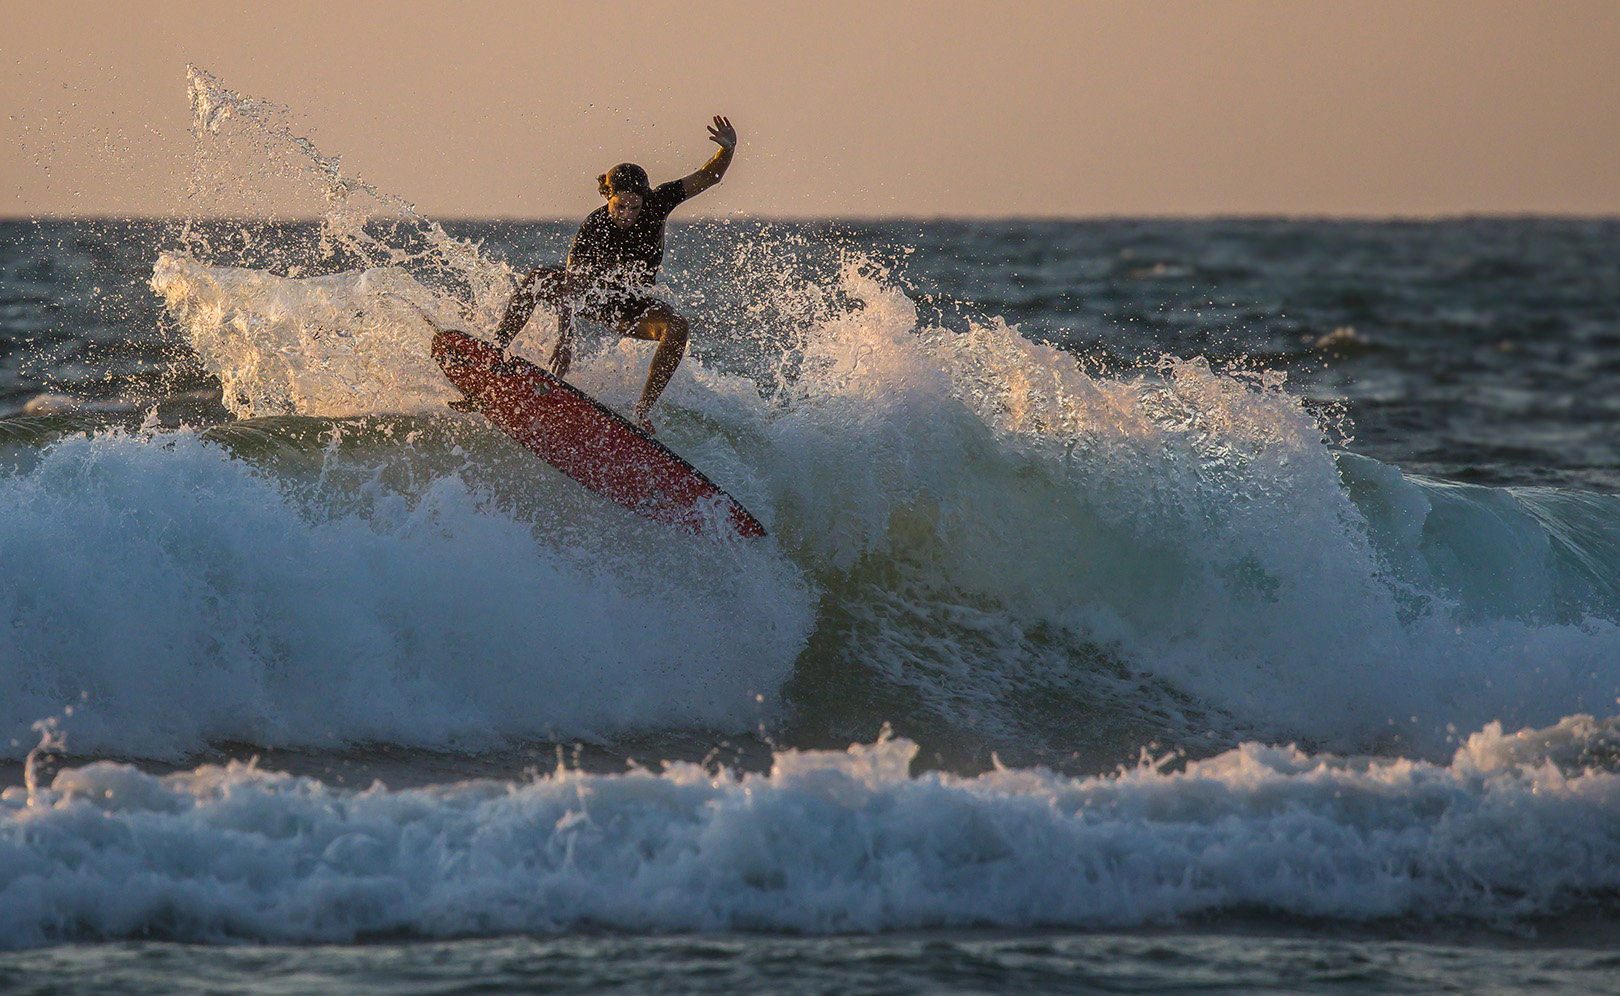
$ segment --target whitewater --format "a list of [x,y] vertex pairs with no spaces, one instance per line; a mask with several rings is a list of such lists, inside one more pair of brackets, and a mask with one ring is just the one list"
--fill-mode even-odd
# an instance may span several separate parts
[[[774,390],[695,360],[669,388],[670,442],[761,514],[774,536],[762,545],[673,536],[591,498],[477,421],[442,412],[453,393],[425,353],[432,329],[407,303],[444,304],[404,273],[374,270],[301,279],[160,257],[152,279],[239,420],[206,428],[106,430],[23,447],[6,489],[6,549],[28,581],[7,588],[14,690],[0,717],[13,759],[32,749],[31,724],[71,703],[76,750],[177,760],[223,741],[283,747],[394,743],[456,749],[516,738],[563,741],[686,725],[739,734],[782,720],[789,678],[824,672],[907,696],[902,713],[858,717],[981,739],[990,748],[1072,752],[1070,723],[1114,702],[1139,746],[1234,745],[1247,736],[1361,753],[1389,746],[1433,760],[1490,722],[1543,727],[1580,712],[1607,716],[1617,689],[1615,501],[1607,496],[1461,486],[1419,479],[1335,448],[1279,377],[1170,360],[1124,377],[1100,377],[1000,322],[958,333],[923,327],[903,292],[849,272],[840,295],[860,306],[806,331],[791,383]],[[603,342],[574,375],[595,396],[630,397],[641,375],[634,344]],[[146,720],[184,692],[190,707],[167,723]]]

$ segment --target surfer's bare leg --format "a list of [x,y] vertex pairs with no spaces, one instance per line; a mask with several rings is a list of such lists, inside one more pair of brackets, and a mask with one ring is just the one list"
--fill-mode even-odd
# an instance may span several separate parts
[[496,344],[504,350],[522,330],[542,300],[557,309],[560,315],[566,314],[570,281],[566,270],[560,267],[537,267],[529,272],[520,282],[510,301],[506,311],[494,334]]
[[644,315],[627,334],[639,338],[657,341],[658,346],[652,359],[646,384],[634,410],[637,419],[645,420],[670,380],[682,359],[688,340],[689,325],[685,318],[660,305]]

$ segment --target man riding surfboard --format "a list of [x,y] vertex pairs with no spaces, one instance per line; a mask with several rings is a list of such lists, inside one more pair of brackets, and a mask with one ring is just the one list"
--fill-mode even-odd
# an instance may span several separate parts
[[558,338],[550,359],[551,370],[559,377],[566,375],[571,359],[572,319],[575,314],[604,324],[622,335],[658,342],[644,388],[633,412],[643,431],[653,432],[648,415],[679,364],[688,340],[689,323],[667,303],[651,295],[664,254],[665,223],[675,206],[719,183],[732,162],[737,142],[736,131],[726,117],[716,115],[708,127],[709,139],[721,147],[707,164],[686,177],[652,188],[644,168],[623,162],[597,178],[600,192],[608,202],[586,217],[575,235],[564,267],[535,267],[521,280],[494,335],[503,351],[526,324],[542,300],[557,310]]

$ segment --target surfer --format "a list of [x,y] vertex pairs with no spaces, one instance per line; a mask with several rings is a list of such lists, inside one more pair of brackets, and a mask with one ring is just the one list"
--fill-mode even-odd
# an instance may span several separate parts
[[644,431],[653,432],[648,415],[679,364],[687,344],[689,325],[669,304],[650,294],[664,255],[665,220],[677,205],[720,182],[734,157],[737,133],[727,118],[717,115],[708,127],[709,137],[720,148],[704,166],[684,178],[652,187],[642,166],[623,162],[598,178],[599,191],[608,202],[585,218],[573,240],[564,267],[536,267],[521,280],[494,335],[503,351],[523,328],[541,300],[557,310],[557,341],[550,358],[551,370],[559,377],[566,375],[571,359],[572,319],[575,314],[604,324],[623,335],[658,342],[644,388],[633,413]]

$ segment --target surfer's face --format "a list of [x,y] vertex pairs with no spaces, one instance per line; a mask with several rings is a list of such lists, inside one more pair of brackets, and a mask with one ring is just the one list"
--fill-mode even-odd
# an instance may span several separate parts
[[611,217],[616,223],[626,226],[634,223],[638,218],[643,206],[643,197],[639,192],[615,193],[608,201],[608,209]]

